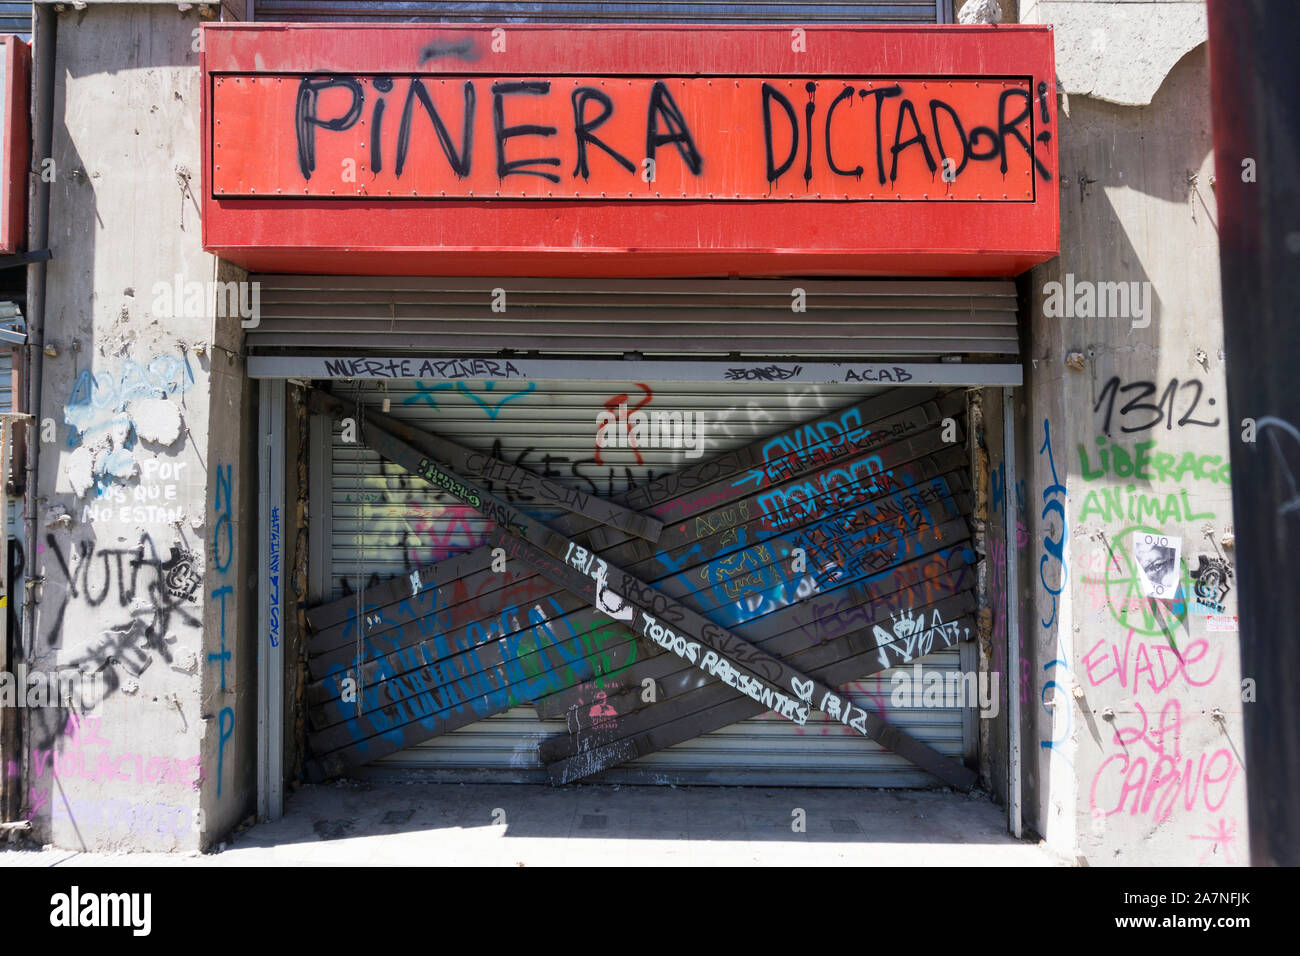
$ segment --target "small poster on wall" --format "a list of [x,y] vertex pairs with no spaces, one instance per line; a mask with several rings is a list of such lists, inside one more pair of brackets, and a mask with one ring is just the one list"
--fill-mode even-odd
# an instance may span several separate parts
[[1133,532],[1131,542],[1131,549],[1144,596],[1164,600],[1173,600],[1178,593],[1180,577],[1181,538],[1146,532]]

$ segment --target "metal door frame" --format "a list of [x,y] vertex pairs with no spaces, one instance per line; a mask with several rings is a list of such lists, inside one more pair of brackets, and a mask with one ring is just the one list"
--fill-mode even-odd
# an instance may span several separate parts
[[[325,357],[300,356],[249,356],[248,376],[259,380],[259,563],[258,586],[258,814],[272,821],[282,817],[284,802],[284,660],[282,643],[270,644],[271,613],[284,621],[283,563],[279,570],[279,587],[272,587],[270,514],[285,515],[284,463],[287,385],[290,379],[344,377],[323,375]],[[1003,387],[1003,433],[1008,487],[1015,487],[1014,397],[1024,378],[1020,364],[973,364],[946,362],[897,365],[890,363],[851,363],[861,367],[906,368],[913,376],[899,387],[930,385],[966,387]],[[603,379],[624,377],[631,370],[641,379],[650,371],[655,381],[724,382],[727,370],[754,363],[543,359],[526,359],[532,378],[539,380]],[[1020,713],[1018,694],[1008,689],[1008,830],[1018,838],[1022,833],[1021,788]],[[314,593],[323,594],[329,583],[325,555],[327,510],[312,506],[313,532],[309,537],[309,582]],[[1013,675],[1020,673],[1019,646],[1012,636],[1019,633],[1016,550],[1008,546],[1006,603],[1008,671]],[[327,446],[317,438],[323,422],[309,422],[310,502],[322,502],[328,473]],[[808,375],[799,381],[843,382],[843,366],[837,363],[803,364]],[[1005,533],[1009,542],[1015,542],[1014,509],[1007,509]],[[486,370],[470,379],[498,378]]]

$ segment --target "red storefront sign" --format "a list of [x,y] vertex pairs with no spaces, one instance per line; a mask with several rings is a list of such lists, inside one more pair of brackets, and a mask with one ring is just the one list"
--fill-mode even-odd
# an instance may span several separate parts
[[213,138],[213,191],[220,197],[282,195],[440,198],[846,200],[1033,200],[1032,93],[1026,80],[677,78],[505,77],[336,76],[216,77],[213,87],[213,115],[240,131],[229,136],[224,125]]
[[3,78],[3,88],[0,92],[0,158],[4,168],[0,177],[0,254],[13,254],[26,246],[26,214],[30,141],[29,104],[30,47],[16,36],[0,37],[0,74]]
[[205,247],[242,265],[260,270],[437,274],[698,275],[721,274],[1014,274],[1057,253],[1056,127],[1050,31],[1042,28],[811,28],[799,35],[784,27],[666,28],[348,26],[232,24],[204,27]]

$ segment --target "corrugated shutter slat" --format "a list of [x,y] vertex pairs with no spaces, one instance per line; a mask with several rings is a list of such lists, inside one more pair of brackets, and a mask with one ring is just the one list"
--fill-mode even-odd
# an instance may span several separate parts
[[[253,276],[260,284],[260,324],[246,333],[252,354],[352,354],[414,349],[426,354],[493,354],[510,348],[595,356],[634,352],[650,355],[709,355],[862,358],[1016,355],[1018,349],[1015,286],[1008,281],[692,280],[653,283],[627,280],[459,279],[361,277]],[[793,287],[804,290],[806,311],[791,312]],[[492,311],[495,289],[505,290],[506,311]]]

